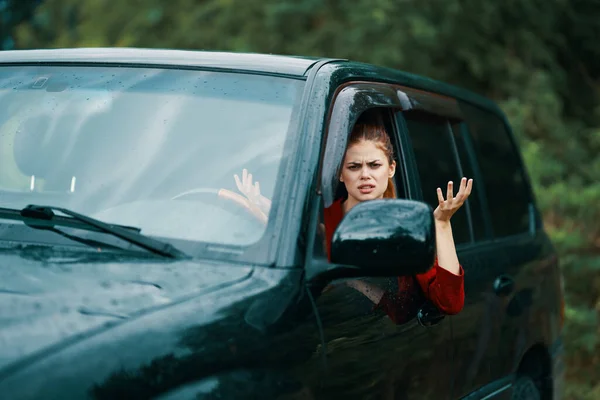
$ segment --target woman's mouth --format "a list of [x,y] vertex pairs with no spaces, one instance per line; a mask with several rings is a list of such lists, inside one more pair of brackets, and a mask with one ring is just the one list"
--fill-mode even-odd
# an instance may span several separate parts
[[366,184],[364,185],[360,185],[358,188],[361,194],[368,194],[375,190],[375,186],[370,184]]

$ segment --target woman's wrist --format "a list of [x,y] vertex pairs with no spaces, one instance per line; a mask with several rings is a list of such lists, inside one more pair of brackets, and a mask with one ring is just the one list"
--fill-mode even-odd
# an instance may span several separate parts
[[435,224],[436,232],[436,250],[438,262],[438,266],[458,276],[460,267],[455,247],[451,225],[449,220],[447,221],[440,221],[436,220]]
[[451,229],[451,224],[450,220],[442,220],[434,219],[434,223],[437,230],[444,229]]

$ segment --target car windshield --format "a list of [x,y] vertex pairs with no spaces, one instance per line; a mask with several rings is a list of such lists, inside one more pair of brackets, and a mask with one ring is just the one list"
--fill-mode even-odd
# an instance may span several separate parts
[[[176,239],[246,247],[258,241],[265,231],[265,222],[253,216],[246,205],[217,195],[222,188],[241,195],[233,175],[243,178],[242,170],[247,169],[259,183],[262,196],[272,199],[293,109],[302,91],[303,81],[282,77],[194,70],[135,68],[103,66],[7,66],[0,69],[0,207],[21,209],[32,203],[63,207],[106,222],[139,227],[143,234],[164,239]],[[10,221],[0,220],[5,226]]]

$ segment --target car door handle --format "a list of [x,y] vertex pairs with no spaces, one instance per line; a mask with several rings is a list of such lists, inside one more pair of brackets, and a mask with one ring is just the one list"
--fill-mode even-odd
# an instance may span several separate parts
[[438,324],[445,318],[445,314],[440,311],[437,307],[436,307],[431,304],[427,303],[420,308],[417,314],[417,318],[420,325],[426,327],[430,327]]
[[515,286],[515,282],[513,278],[509,276],[505,275],[501,275],[494,280],[493,287],[494,291],[497,296],[504,297],[508,295],[514,291]]

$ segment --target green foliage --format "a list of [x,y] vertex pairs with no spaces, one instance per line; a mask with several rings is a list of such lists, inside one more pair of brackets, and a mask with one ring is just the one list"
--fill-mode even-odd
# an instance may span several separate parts
[[[341,57],[402,69],[466,87],[495,99],[506,112],[520,141],[546,225],[560,254],[566,285],[568,303],[566,341],[572,386],[567,386],[566,399],[587,399],[577,386],[585,372],[591,381],[600,381],[597,314],[600,310],[600,156],[600,47],[597,43],[600,33],[600,3],[586,0],[512,0],[488,2],[477,0],[356,0],[351,3],[339,0],[155,0],[120,2],[105,0],[47,0],[37,10],[33,19],[16,30],[17,46],[21,48],[120,46],[224,50]],[[600,387],[588,386],[588,392],[600,395]]]
[[22,21],[30,19],[39,0],[0,0],[0,49],[7,50],[14,48],[14,44],[13,31],[16,25],[20,24]]

